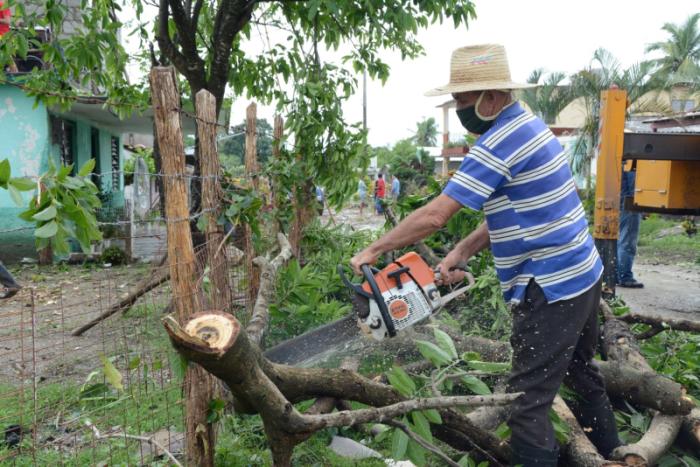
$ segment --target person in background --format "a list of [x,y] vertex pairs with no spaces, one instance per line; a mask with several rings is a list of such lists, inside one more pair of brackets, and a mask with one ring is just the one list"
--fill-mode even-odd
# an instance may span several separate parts
[[316,199],[319,204],[318,208],[317,206],[319,216],[323,215],[324,208],[325,204],[325,195],[324,191],[322,187],[317,185],[315,189],[316,191]]
[[12,275],[5,267],[1,261],[0,264],[0,285],[2,285],[3,289],[0,293],[0,299],[10,298],[16,294],[22,287],[17,283]]
[[620,210],[619,233],[617,248],[617,286],[627,288],[643,288],[643,283],[637,281],[634,277],[632,269],[636,253],[641,217],[641,213],[629,211],[624,209],[624,203],[626,198],[634,196],[636,170],[633,167],[630,171],[623,170],[622,174],[620,196]]
[[382,203],[385,196],[385,192],[386,188],[382,173],[377,174],[377,179],[375,183],[375,206],[377,215],[383,215],[383,208]]
[[363,179],[361,177],[358,182],[358,194],[360,202],[359,212],[361,217],[363,214],[363,210],[366,205],[367,187]]
[[395,202],[398,198],[400,194],[400,182],[396,175],[394,174],[392,175],[391,196]]

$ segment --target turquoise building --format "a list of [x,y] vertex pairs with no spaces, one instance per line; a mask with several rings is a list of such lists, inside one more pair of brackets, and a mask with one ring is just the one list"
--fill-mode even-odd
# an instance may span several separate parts
[[[120,135],[127,133],[152,133],[152,119],[145,116],[134,116],[121,121],[114,112],[100,104],[100,98],[91,98],[90,103],[77,102],[67,111],[47,107],[41,103],[36,104],[34,98],[26,95],[19,87],[0,84],[0,160],[9,159],[13,176],[37,177],[47,169],[50,159],[57,163],[74,164],[75,171],[90,159],[96,159],[93,180],[100,189],[106,205],[117,208],[124,205],[123,191],[124,185],[123,171],[124,152]],[[7,191],[0,189],[0,261],[13,262],[25,256],[36,257],[32,229],[18,230],[22,227],[32,227],[16,216],[23,210],[12,201]],[[23,193],[25,203],[31,199],[32,193]]]

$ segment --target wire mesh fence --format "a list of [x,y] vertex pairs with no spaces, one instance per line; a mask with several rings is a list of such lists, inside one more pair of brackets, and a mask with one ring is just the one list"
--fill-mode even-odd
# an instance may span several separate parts
[[[0,303],[0,420],[0,465],[168,465],[167,454],[182,455],[184,450],[184,406],[182,385],[185,368],[170,344],[160,322],[167,312],[173,312],[173,295],[167,281],[140,296],[130,305],[112,314],[104,313],[139,290],[152,278],[169,274],[169,262],[178,262],[178,257],[169,260],[108,267],[101,261],[70,265],[65,263],[48,267],[26,264],[10,268],[24,288],[17,295]],[[242,316],[249,305],[246,292],[249,275],[233,234],[219,253],[230,259],[220,263],[229,276],[231,304],[230,310]],[[209,276],[217,272],[201,262],[208,243],[200,241],[195,251],[197,278],[192,294],[201,294],[206,305],[210,286]],[[72,335],[75,329],[103,315],[98,324],[78,336]],[[169,218],[149,221],[163,238]],[[164,237],[155,256],[163,259],[167,245]]]

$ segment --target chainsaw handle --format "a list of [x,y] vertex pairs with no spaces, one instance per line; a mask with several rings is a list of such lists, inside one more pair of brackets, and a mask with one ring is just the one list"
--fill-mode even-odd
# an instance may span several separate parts
[[343,265],[339,264],[337,267],[337,270],[344,284],[349,288],[353,290],[358,294],[368,299],[372,298],[372,295],[366,292],[360,285],[352,283],[345,274]]
[[377,305],[384,321],[389,336],[393,338],[396,334],[395,327],[382,293],[376,281],[371,267],[367,263],[360,266],[363,273],[372,292],[373,298]]

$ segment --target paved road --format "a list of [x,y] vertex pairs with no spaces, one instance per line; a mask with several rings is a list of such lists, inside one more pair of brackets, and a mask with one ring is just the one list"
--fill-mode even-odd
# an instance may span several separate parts
[[617,288],[617,292],[633,310],[641,312],[648,311],[675,312],[694,315],[694,319],[700,320],[700,268],[693,266],[635,264],[634,269],[636,278],[646,286],[642,289],[631,289]]

